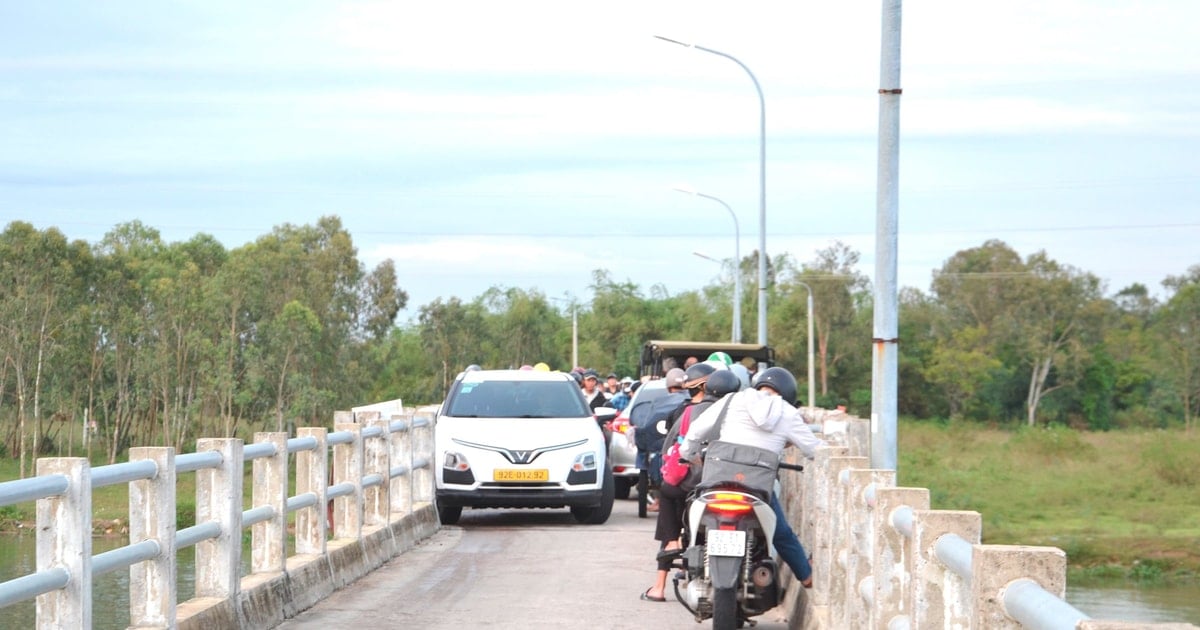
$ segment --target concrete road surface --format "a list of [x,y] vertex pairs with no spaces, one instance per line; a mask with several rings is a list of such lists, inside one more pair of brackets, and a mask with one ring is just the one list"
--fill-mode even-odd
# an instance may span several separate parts
[[[669,580],[666,603],[640,601],[638,596],[653,582],[657,544],[653,539],[654,518],[638,519],[635,500],[618,500],[607,524],[596,526],[577,525],[567,510],[465,510],[459,525],[445,527],[427,540],[282,626],[286,630],[469,628],[523,628],[686,629],[711,627],[708,622],[700,626],[675,599]],[[789,626],[778,609],[756,619],[763,630],[783,630]]]

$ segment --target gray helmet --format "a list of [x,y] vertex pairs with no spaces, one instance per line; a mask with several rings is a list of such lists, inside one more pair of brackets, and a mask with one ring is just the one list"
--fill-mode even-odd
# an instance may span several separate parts
[[705,390],[708,394],[717,398],[721,398],[728,394],[739,391],[741,387],[740,379],[732,371],[726,370],[718,370],[710,374],[705,385]]

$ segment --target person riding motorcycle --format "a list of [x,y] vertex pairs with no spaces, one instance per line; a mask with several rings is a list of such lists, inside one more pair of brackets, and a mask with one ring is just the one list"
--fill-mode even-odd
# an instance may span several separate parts
[[[729,443],[753,446],[779,454],[788,444],[797,446],[807,459],[814,459],[816,448],[826,445],[825,441],[815,436],[806,422],[802,411],[796,408],[797,385],[794,376],[783,367],[771,367],[760,373],[752,388],[733,394],[728,404],[728,410],[719,430],[719,436],[712,435],[722,405],[716,403],[693,421],[680,449],[681,457],[695,459],[707,441],[714,438]],[[770,501],[777,518],[777,523],[773,541],[781,557],[804,587],[811,587],[811,566],[800,542],[788,524],[777,496],[773,492]]]

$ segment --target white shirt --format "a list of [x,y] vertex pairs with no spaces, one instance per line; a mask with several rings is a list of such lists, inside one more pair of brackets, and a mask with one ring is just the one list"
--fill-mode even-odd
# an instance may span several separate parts
[[787,404],[782,397],[754,389],[747,389],[730,395],[713,404],[698,417],[692,420],[687,434],[680,450],[683,457],[690,458],[699,453],[703,443],[718,436],[710,436],[722,409],[727,403],[729,407],[720,429],[719,439],[725,442],[753,446],[779,453],[790,444],[798,447],[809,460],[815,457],[815,448],[826,445],[825,441],[815,436],[805,420],[801,411]]

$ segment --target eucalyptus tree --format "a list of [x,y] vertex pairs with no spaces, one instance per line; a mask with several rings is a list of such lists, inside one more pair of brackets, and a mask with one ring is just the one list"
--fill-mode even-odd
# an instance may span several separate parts
[[[8,433],[7,441],[20,458],[19,471],[24,477],[27,456],[31,446],[35,455],[40,451],[43,441],[43,415],[46,384],[55,376],[50,368],[73,350],[62,343],[74,321],[77,304],[82,301],[83,289],[80,279],[91,260],[86,244],[80,242],[70,243],[58,229],[37,230],[27,222],[12,222],[0,235],[0,360],[4,361],[0,374],[0,401],[4,400],[7,389],[15,400],[15,423]],[[65,379],[58,379],[63,388],[71,387]],[[27,425],[32,420],[32,436]]]
[[427,356],[426,364],[420,368],[442,376],[435,397],[439,399],[447,392],[451,381],[457,373],[472,363],[484,362],[477,349],[478,331],[485,329],[485,314],[479,302],[464,304],[458,297],[452,297],[445,301],[439,298],[421,308],[418,316],[421,344]]
[[862,307],[865,295],[869,288],[869,280],[856,269],[861,254],[844,243],[837,241],[817,252],[812,260],[802,264],[800,271],[791,273],[781,284],[781,294],[796,304],[794,311],[807,302],[807,291],[800,283],[806,284],[813,293],[813,325],[815,339],[816,367],[821,396],[829,393],[830,375],[837,365],[855,352],[860,352],[870,337],[860,330],[857,340],[853,331],[857,313]]
[[553,357],[560,354],[560,349],[554,348],[555,334],[560,324],[558,315],[544,295],[536,290],[492,286],[480,298],[481,305],[487,310],[488,332],[487,347],[492,349],[498,366],[514,367],[542,362],[553,362]]
[[1186,430],[1190,432],[1200,414],[1200,265],[1194,265],[1183,275],[1170,277],[1162,283],[1172,293],[1163,306],[1154,327],[1156,333],[1161,341],[1162,371],[1164,381],[1170,385],[1180,405]]
[[150,417],[153,395],[149,377],[154,368],[153,351],[155,345],[147,317],[156,310],[145,285],[152,277],[156,262],[163,254],[164,246],[158,231],[137,221],[116,225],[94,248],[98,270],[93,289],[95,308],[92,312],[96,346],[100,354],[101,369],[97,374],[97,419],[105,439],[108,459],[112,463],[129,443],[137,425]]

